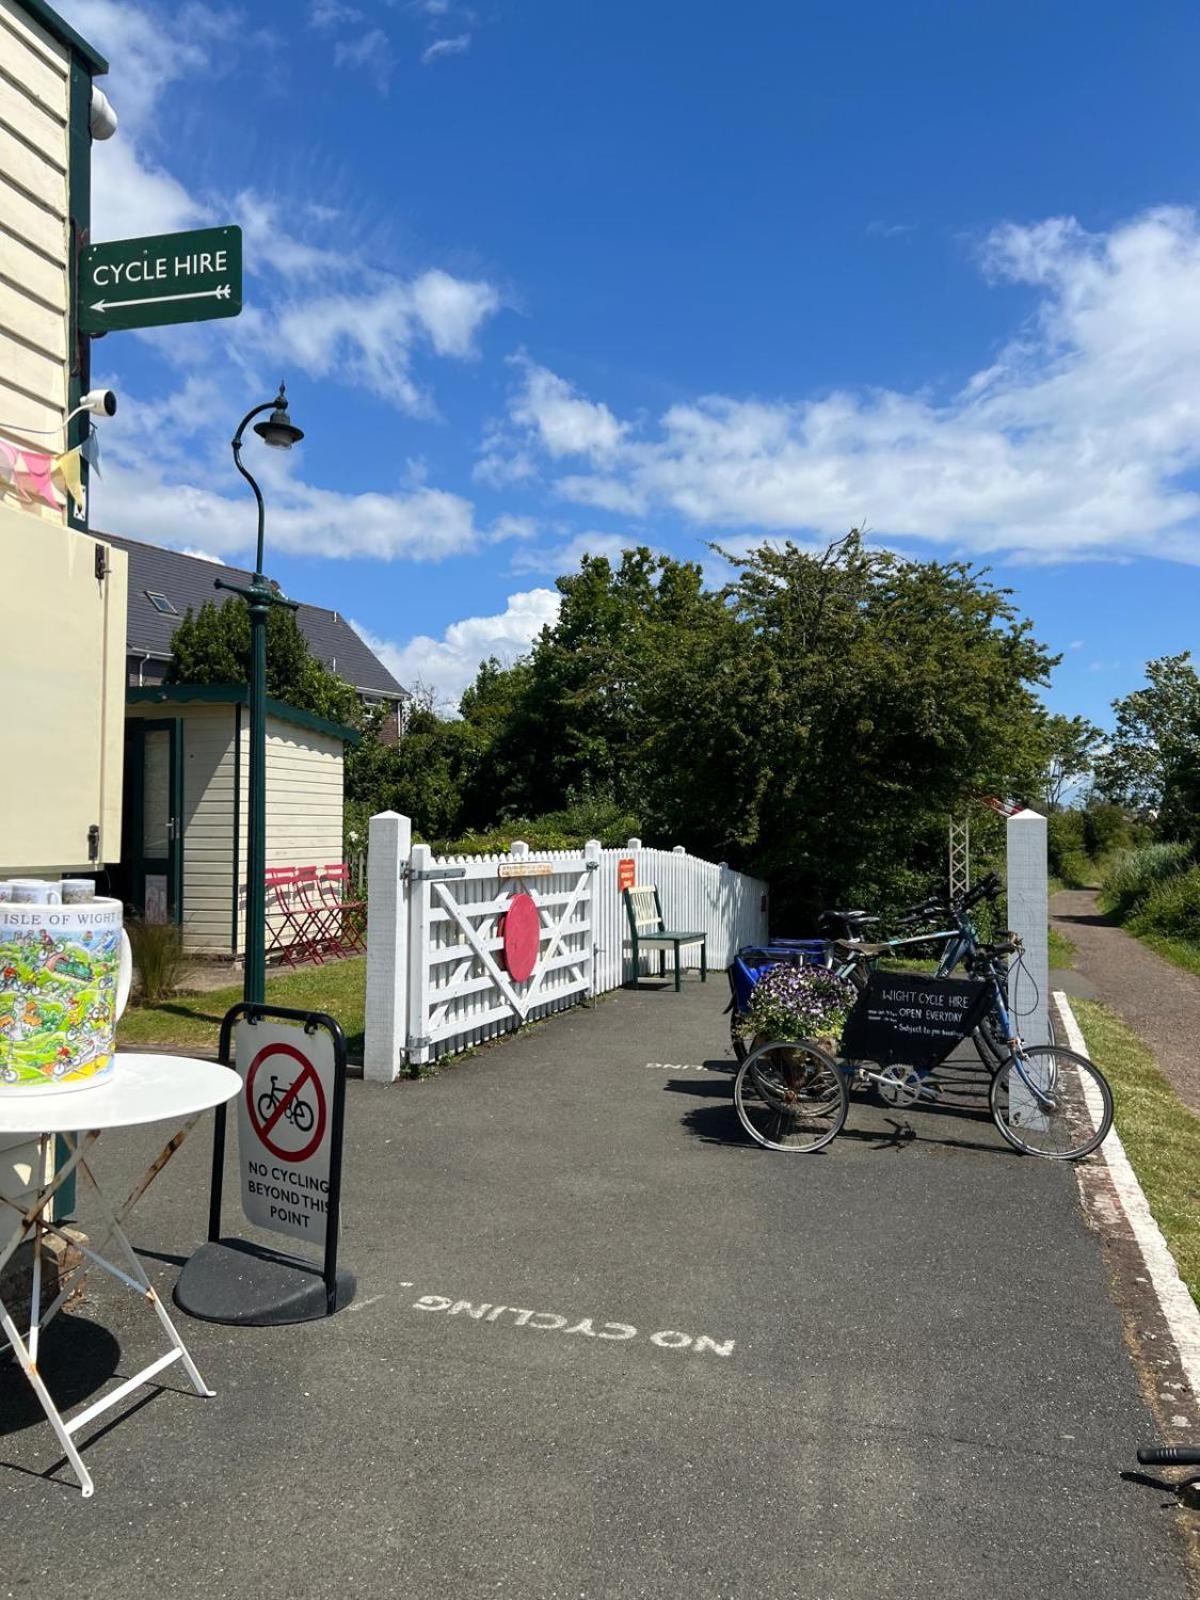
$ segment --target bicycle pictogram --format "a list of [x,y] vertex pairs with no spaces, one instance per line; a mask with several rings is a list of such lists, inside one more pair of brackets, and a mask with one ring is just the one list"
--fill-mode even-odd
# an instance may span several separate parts
[[[282,1109],[282,1115],[288,1121],[294,1124],[299,1132],[308,1132],[313,1128],[315,1118],[311,1104],[297,1093],[288,1098]],[[270,1090],[259,1096],[257,1104],[259,1120],[265,1125],[272,1121],[272,1114],[284,1099],[287,1090],[280,1086],[278,1078],[272,1074],[270,1081]]]

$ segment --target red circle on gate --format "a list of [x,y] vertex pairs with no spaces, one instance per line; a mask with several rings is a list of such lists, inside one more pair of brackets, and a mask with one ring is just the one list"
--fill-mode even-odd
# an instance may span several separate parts
[[507,972],[518,983],[531,977],[536,967],[541,935],[540,917],[535,902],[528,893],[519,893],[512,897],[504,914],[502,934],[504,964]]

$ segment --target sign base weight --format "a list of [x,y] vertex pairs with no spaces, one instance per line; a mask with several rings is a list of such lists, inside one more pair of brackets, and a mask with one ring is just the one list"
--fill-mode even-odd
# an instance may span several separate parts
[[175,1303],[182,1311],[200,1320],[243,1326],[280,1326],[324,1318],[352,1303],[356,1289],[355,1275],[343,1268],[337,1269],[332,1295],[328,1291],[320,1265],[237,1238],[207,1242],[198,1249],[184,1266],[174,1291]]

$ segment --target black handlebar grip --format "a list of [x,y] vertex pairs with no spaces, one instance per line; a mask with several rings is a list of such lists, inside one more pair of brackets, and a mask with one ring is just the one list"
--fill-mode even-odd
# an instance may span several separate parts
[[1142,1447],[1137,1450],[1137,1461],[1143,1465],[1166,1466],[1200,1466],[1200,1447],[1168,1446],[1164,1447]]

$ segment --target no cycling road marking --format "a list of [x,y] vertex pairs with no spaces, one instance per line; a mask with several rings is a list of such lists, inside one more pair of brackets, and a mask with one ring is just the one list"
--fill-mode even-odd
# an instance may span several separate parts
[[[616,1342],[629,1342],[642,1337],[635,1325],[617,1321],[601,1321],[592,1317],[572,1319],[561,1314],[486,1302],[475,1302],[434,1294],[424,1294],[414,1302],[411,1310],[444,1313],[450,1317],[464,1316],[476,1324],[497,1324]],[[734,1353],[736,1341],[732,1339],[716,1339],[706,1335],[692,1335],[680,1330],[666,1329],[648,1334],[650,1343],[662,1349],[728,1357]]]
[[645,1064],[647,1070],[703,1072],[720,1074],[726,1076],[730,1075],[726,1066],[712,1066],[705,1064],[659,1062],[649,1062]]

